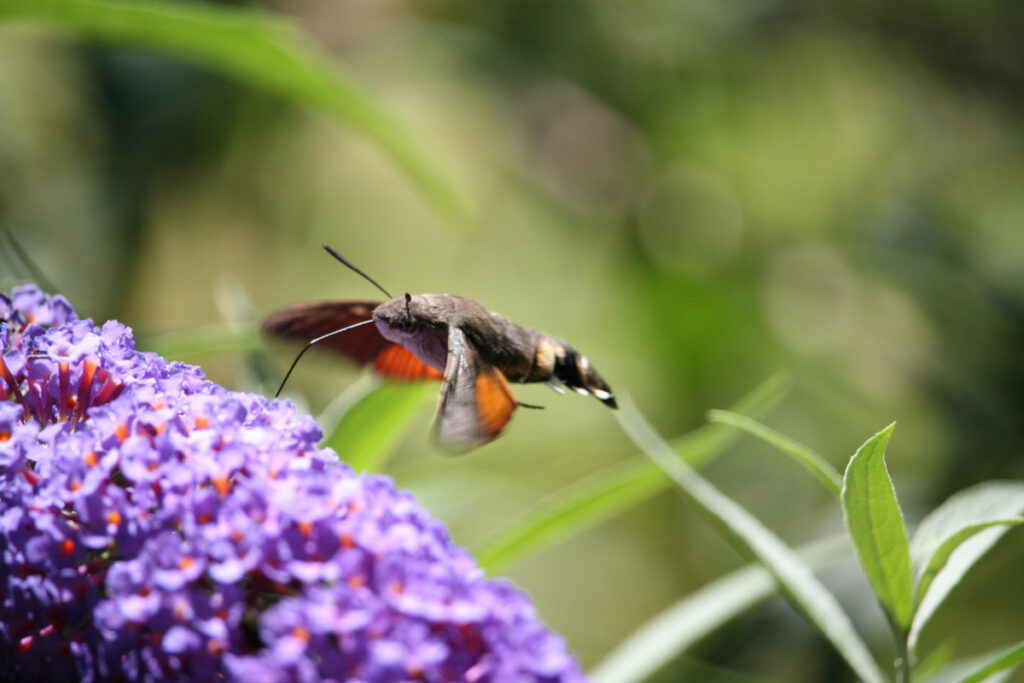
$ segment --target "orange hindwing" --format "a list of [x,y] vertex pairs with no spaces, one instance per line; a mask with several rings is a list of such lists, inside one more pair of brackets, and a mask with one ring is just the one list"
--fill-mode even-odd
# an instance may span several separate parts
[[495,438],[509,421],[518,404],[503,374],[497,369],[488,366],[481,368],[476,380],[477,410],[480,428],[483,434],[491,438]]
[[373,361],[374,369],[388,378],[404,380],[439,380],[443,377],[441,372],[420,360],[410,351],[398,344],[387,344],[376,356]]

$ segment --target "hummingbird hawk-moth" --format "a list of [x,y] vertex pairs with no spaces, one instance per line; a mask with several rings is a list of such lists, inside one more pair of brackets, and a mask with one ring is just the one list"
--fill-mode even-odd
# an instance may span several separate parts
[[292,364],[292,369],[307,349],[318,343],[361,364],[372,364],[375,370],[387,378],[403,380],[441,379],[441,389],[435,415],[435,431],[443,444],[457,450],[468,450],[496,439],[518,406],[536,407],[518,402],[509,383],[545,382],[561,393],[563,384],[581,394],[591,394],[612,408],[618,407],[610,389],[584,356],[563,340],[514,323],[472,299],[452,294],[419,294],[393,298],[385,289],[327,245],[322,245],[331,255],[367,279],[390,298],[388,302],[358,301],[323,301],[295,304],[272,313],[261,326],[270,335],[307,343]]

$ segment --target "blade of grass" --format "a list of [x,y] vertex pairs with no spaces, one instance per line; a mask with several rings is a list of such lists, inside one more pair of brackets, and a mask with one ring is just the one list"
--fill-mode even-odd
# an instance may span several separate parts
[[814,575],[810,568],[787,546],[748,512],[722,493],[679,458],[673,449],[650,426],[628,398],[622,397],[618,418],[625,432],[678,486],[709,521],[715,525],[725,538],[744,555],[760,562],[773,576],[788,599],[818,629],[862,680],[872,683],[882,683],[885,679],[863,641],[855,631],[851,622],[834,597]]
[[811,472],[834,498],[839,499],[842,485],[842,476],[821,455],[804,445],[748,417],[723,410],[710,410],[707,417],[709,421],[728,425],[742,430],[762,440],[788,455]]
[[[638,683],[647,679],[694,644],[706,637],[735,617],[775,594],[777,585],[771,574],[760,565],[750,565],[727,575],[691,594],[652,618],[622,642],[588,674],[591,679],[600,683]],[[796,551],[810,566],[817,569],[832,565],[851,556],[848,539],[841,534],[807,546]]]
[[[669,483],[660,470],[646,459],[636,458],[611,466],[567,487],[546,499],[473,551],[480,565],[492,572],[533,551],[561,540],[610,518],[667,488]],[[694,466],[699,466],[714,457],[736,440],[736,432],[717,425],[704,425],[672,444],[680,456]],[[780,373],[768,379],[740,400],[732,409],[738,412],[763,413],[775,405],[789,392],[789,377]]]
[[632,459],[599,471],[563,489],[543,500],[525,515],[472,551],[480,566],[492,573],[517,559],[541,548],[559,541],[610,518],[666,488],[667,483],[659,471],[644,460]]
[[[13,233],[5,226],[3,230],[4,235],[9,245],[9,249],[28,273],[32,280],[44,290],[51,293],[55,293],[61,291],[43,271],[15,237]],[[8,248],[3,251],[7,252]]]
[[280,17],[269,12],[216,6],[205,3],[186,3],[151,0],[133,2],[125,0],[0,0],[0,19],[39,23],[72,32],[82,38],[111,45],[161,52],[318,109],[340,120],[389,155],[421,189],[439,212],[449,218],[460,219],[467,213],[463,197],[437,163],[425,153],[416,139],[371,93],[327,55],[313,48],[310,39]]

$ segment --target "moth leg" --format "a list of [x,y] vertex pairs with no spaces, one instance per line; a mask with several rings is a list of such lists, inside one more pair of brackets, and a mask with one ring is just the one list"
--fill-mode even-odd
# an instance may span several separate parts
[[556,378],[553,378],[546,383],[546,387],[547,386],[557,393],[561,395],[565,394],[564,384]]

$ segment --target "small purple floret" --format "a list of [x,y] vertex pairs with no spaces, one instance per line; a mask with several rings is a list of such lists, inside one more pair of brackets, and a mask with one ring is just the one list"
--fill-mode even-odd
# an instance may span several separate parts
[[80,320],[63,296],[47,296],[31,284],[0,295],[0,670],[5,678],[30,680],[459,681],[582,681],[584,676],[563,642],[538,620],[526,596],[504,582],[486,580],[469,555],[451,542],[445,529],[387,478],[356,476],[332,451],[317,448],[321,431],[310,418],[297,416],[291,403],[226,390],[205,380],[197,368],[136,351],[130,330],[119,323]]

